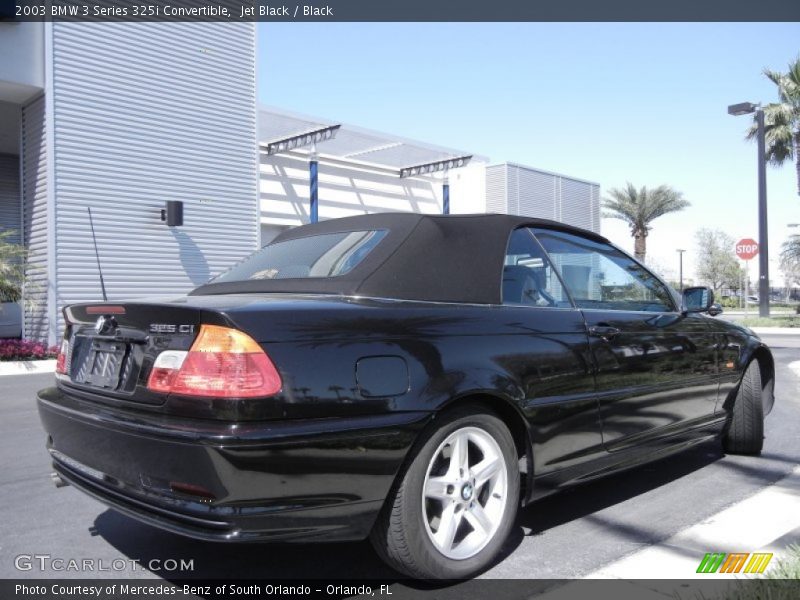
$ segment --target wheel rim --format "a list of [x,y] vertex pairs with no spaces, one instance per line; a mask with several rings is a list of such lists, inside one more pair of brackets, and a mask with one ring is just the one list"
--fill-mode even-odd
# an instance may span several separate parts
[[465,427],[452,432],[439,446],[429,463],[424,483],[422,498],[423,517],[429,538],[438,551],[448,558],[459,560],[467,559],[479,553],[494,537],[502,522],[505,511],[508,485],[506,462],[499,444],[488,432],[476,427]]

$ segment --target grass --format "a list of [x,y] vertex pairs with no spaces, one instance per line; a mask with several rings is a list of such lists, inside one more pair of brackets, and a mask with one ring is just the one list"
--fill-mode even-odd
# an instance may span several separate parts
[[[794,544],[787,547],[787,554],[783,559],[778,561],[774,566],[768,568],[765,576],[769,579],[791,579],[796,580],[800,579],[800,545]],[[797,593],[797,588],[794,589]]]
[[766,318],[756,317],[736,318],[734,322],[749,327],[786,327],[791,328],[800,327],[800,316],[796,315],[789,316],[774,316]]

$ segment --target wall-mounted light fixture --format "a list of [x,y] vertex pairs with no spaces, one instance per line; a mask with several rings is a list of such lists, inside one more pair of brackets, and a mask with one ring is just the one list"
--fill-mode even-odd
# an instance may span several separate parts
[[170,227],[179,226],[183,225],[183,201],[166,201],[166,208],[161,210],[161,220],[165,222]]

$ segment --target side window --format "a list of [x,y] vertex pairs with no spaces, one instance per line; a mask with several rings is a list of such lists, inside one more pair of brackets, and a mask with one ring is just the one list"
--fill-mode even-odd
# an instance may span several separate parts
[[543,251],[528,229],[522,228],[513,231],[509,239],[503,271],[502,290],[502,300],[504,304],[549,307],[572,307],[570,300],[560,283],[557,276]]
[[592,309],[635,311],[670,312],[675,310],[672,296],[666,287],[651,273],[632,259],[609,245],[566,233],[542,229],[534,229],[535,235],[550,257],[578,307]]

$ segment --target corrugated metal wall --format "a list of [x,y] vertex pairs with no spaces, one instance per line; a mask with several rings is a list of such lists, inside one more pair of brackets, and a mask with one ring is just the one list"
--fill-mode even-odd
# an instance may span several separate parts
[[487,211],[557,220],[572,225],[599,232],[600,226],[599,185],[519,165],[506,163],[487,167],[486,182]]
[[[184,292],[204,282],[254,250],[258,240],[256,112],[255,85],[255,26],[251,23],[53,23],[52,32],[53,154],[56,264],[54,274],[58,305],[101,299],[87,212],[91,206],[109,300]],[[168,228],[159,218],[166,199],[184,201],[184,227]]]
[[503,164],[501,165],[494,165],[486,167],[486,211],[489,213],[508,213],[507,192],[507,165]]
[[21,230],[21,209],[20,186],[19,181],[20,175],[19,156],[0,153],[0,232],[10,230],[15,233],[6,240],[18,244],[22,241]]
[[22,150],[22,186],[23,206],[22,215],[24,240],[27,252],[26,282],[24,308],[24,337],[32,339],[47,339],[49,335],[48,299],[49,295],[48,284],[48,232],[47,209],[48,194],[47,167],[47,150],[45,118],[45,100],[43,96],[22,108],[21,130]]

